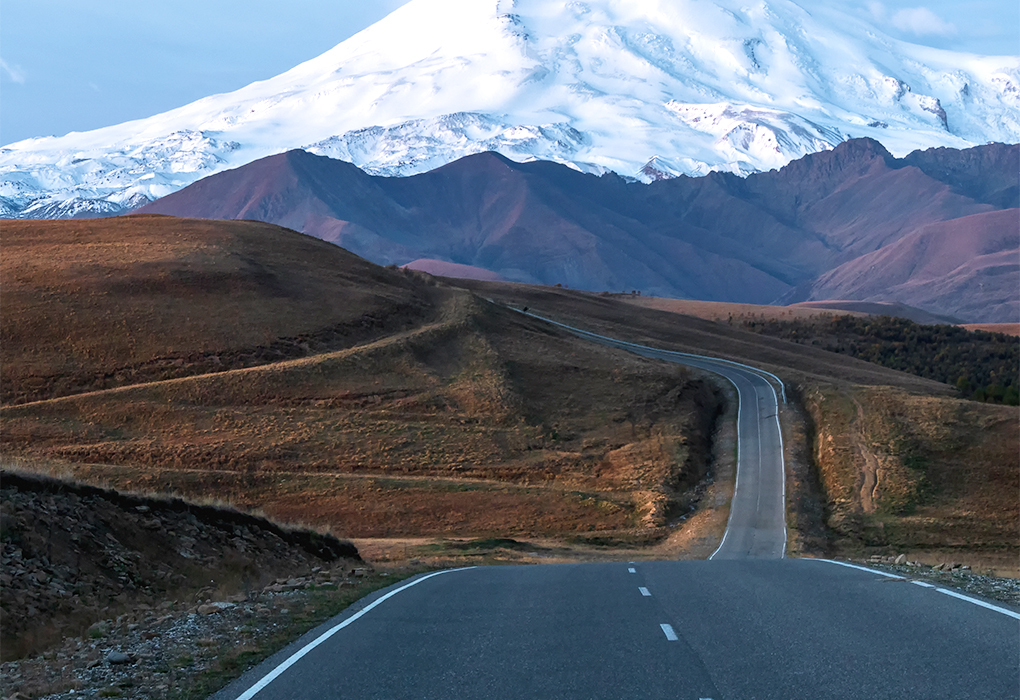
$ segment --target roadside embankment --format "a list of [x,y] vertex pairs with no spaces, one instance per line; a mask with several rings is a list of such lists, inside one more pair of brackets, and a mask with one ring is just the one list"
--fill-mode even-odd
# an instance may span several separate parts
[[0,604],[2,611],[2,653],[5,660],[38,653],[65,638],[83,634],[92,624],[133,612],[153,610],[166,603],[189,606],[208,599],[221,600],[260,589],[279,577],[297,575],[331,563],[361,561],[354,545],[311,530],[285,528],[263,518],[218,506],[197,504],[174,498],[149,498],[41,476],[5,471],[0,472],[0,534],[2,558]]

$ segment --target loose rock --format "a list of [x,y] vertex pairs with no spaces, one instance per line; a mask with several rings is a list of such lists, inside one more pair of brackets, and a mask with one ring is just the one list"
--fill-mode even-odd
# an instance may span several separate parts
[[106,657],[106,662],[112,665],[115,665],[131,663],[132,657],[128,654],[115,650],[108,653]]

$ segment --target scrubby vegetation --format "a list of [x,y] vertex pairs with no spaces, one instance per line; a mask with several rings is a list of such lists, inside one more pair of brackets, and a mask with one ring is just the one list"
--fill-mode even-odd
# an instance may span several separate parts
[[983,331],[971,331],[954,325],[921,325],[905,319],[885,316],[865,317],[839,315],[817,320],[741,319],[742,328],[763,334],[817,347],[955,386],[965,398],[983,402],[1016,405],[1020,404],[1018,381],[1020,374],[1020,341],[1008,335]]

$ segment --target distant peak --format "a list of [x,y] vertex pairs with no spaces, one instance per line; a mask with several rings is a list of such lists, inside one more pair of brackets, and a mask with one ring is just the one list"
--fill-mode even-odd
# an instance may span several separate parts
[[435,169],[440,172],[455,169],[481,169],[490,170],[494,168],[504,167],[517,170],[520,164],[501,154],[493,151],[485,151],[483,152],[468,155]]
[[844,157],[865,158],[870,157],[891,160],[895,157],[878,141],[869,137],[857,138],[849,139],[833,147],[830,154],[834,157]]
[[[298,147],[352,164],[371,176],[406,176],[429,171],[470,155],[467,166],[532,170],[532,161],[551,161],[591,175],[609,172],[646,181],[716,171],[745,175],[778,169],[805,155],[833,150],[818,162],[836,167],[866,159],[873,163],[931,146],[966,148],[992,141],[1020,142],[1019,64],[1015,58],[965,55],[900,42],[853,12],[803,0],[640,0],[589,0],[551,3],[546,0],[414,0],[324,53],[274,77],[149,118],[53,139],[32,139],[0,149],[0,214],[25,216],[76,197],[95,210],[111,211],[136,192],[154,200],[214,173],[283,152],[290,167],[315,167],[309,155],[287,151]],[[849,134],[880,138],[887,150],[869,137],[839,145]]]

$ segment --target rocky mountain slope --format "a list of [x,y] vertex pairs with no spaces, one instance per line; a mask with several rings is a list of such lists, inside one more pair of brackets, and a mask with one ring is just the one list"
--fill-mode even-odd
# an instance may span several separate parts
[[165,195],[210,174],[296,147],[349,161],[373,174],[406,175],[423,172],[470,154],[494,150],[516,161],[551,160],[588,172],[612,172],[646,181],[718,170],[744,174],[776,168],[854,137],[875,137],[897,155],[932,146],[966,147],[993,141],[1020,141],[1020,61],[1014,56],[976,56],[898,42],[856,16],[831,7],[776,0],[748,4],[737,0],[647,0],[621,3],[602,0],[550,4],[541,0],[413,0],[381,21],[325,53],[278,76],[159,115],[90,132],[25,140],[0,149],[0,215],[33,218],[108,215]]
[[[1015,293],[1020,274],[1016,264],[1019,146],[993,144],[963,150],[933,149],[897,159],[873,139],[855,139],[793,162],[779,170],[742,177],[723,172],[695,178],[684,176],[644,185],[611,174],[596,176],[550,162],[517,163],[493,152],[471,156],[426,173],[404,178],[373,177],[351,164],[295,150],[214,175],[142,208],[140,212],[205,218],[262,220],[287,226],[337,244],[378,263],[438,269],[436,261],[461,265],[456,274],[478,277],[483,270],[510,281],[563,285],[596,291],[637,289],[659,296],[756,303],[834,298],[900,302],[971,322],[1013,321],[1020,313]],[[856,264],[871,272],[877,260],[889,270],[878,276],[855,275]]]

